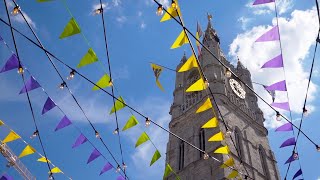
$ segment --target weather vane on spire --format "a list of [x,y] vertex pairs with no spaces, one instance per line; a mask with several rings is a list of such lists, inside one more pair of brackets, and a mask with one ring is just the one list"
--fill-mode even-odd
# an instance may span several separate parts
[[213,17],[212,16],[211,14],[207,13],[208,22],[209,21],[211,21]]

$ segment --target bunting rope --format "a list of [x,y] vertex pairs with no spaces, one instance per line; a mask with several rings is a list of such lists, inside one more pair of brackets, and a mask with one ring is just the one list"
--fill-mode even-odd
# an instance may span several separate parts
[[[31,147],[31,145],[24,139],[18,134],[8,125],[2,120],[0,120],[0,126],[4,125],[9,131],[10,129],[10,132],[15,132],[15,134],[19,136],[18,140],[19,138],[26,146],[27,147]],[[52,170],[53,169],[58,167],[56,166],[48,159],[36,150],[34,151],[41,157],[36,161],[42,162],[46,162],[52,165],[53,166]],[[72,180],[72,178],[67,175],[59,168],[60,170],[59,174],[60,173],[61,173],[65,176],[70,180]],[[1,143],[5,143],[4,142],[0,140]],[[22,150],[22,153],[19,155],[21,156],[23,152]],[[29,154],[33,153],[35,152],[32,152]],[[30,148],[33,149],[33,148],[34,147]],[[28,153],[27,155],[29,155]],[[18,157],[20,158],[22,157]]]
[[[191,35],[192,39],[193,38],[213,57],[224,67],[229,70],[229,71],[233,76],[234,77],[241,82],[264,103],[277,113],[277,110],[273,107],[265,100],[258,94],[247,84],[238,77],[232,70],[228,68],[228,66],[223,63],[220,59],[216,57],[216,55],[212,52],[199,40],[196,37],[189,29],[185,27],[171,14],[164,8],[163,9],[164,11],[182,27]],[[305,133],[305,132],[301,130],[301,132],[310,142],[316,146],[318,145]],[[294,127],[297,129],[299,128],[294,124],[289,121],[284,115],[280,114],[279,115]],[[163,6],[160,3],[154,0],[159,6]]]
[[[53,58],[52,54],[46,51],[45,52],[47,57],[51,64],[54,68],[57,73],[65,86],[68,90],[68,91],[76,103],[91,126],[92,128],[95,132],[95,134],[99,134],[98,132],[91,122],[81,106],[69,88],[69,87],[66,82],[63,78],[56,66],[52,61],[51,57],[49,56],[50,54]],[[44,49],[44,47],[38,37],[29,23],[26,19],[23,12],[20,9],[19,11],[23,18],[26,24],[27,24],[33,35],[37,40],[38,44],[34,42],[34,43],[38,45],[38,47],[41,47],[41,49]],[[99,138],[102,143],[107,150],[118,166],[120,166],[118,162],[115,158],[115,157],[110,150],[100,135]],[[68,67],[69,69],[78,73],[77,71],[69,66]],[[16,2],[13,0],[11,1],[17,6]],[[120,168],[122,172],[124,172],[123,168]],[[10,24],[6,24],[9,25],[10,25],[11,28],[13,26]],[[6,21],[1,21],[4,22]]]
[[[24,88],[26,90],[26,94],[27,96],[28,102],[32,116],[33,122],[35,126],[36,130],[38,133],[38,138],[42,148],[42,150],[46,159],[48,159],[47,156],[42,140],[40,134],[40,132],[37,125],[33,109],[29,95],[28,91],[27,90],[24,74],[22,73],[21,72],[21,77],[23,81],[24,86],[23,90]],[[6,0],[3,0],[3,1],[5,5],[6,12],[9,23],[10,27],[11,26],[10,30],[14,45],[16,53],[19,66],[19,68],[22,67],[21,64],[19,57],[18,50],[14,34],[11,22],[11,19],[8,10],[8,8]],[[48,165],[49,172],[51,172],[51,168],[48,162],[47,163],[47,167]]]

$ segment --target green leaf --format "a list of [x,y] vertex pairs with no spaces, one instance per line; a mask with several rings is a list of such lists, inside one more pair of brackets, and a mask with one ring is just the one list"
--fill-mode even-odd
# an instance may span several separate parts
[[122,97],[120,96],[116,102],[115,103],[115,107],[114,105],[110,112],[110,114],[114,113],[114,112],[119,110],[127,106],[124,104],[124,101]]
[[89,48],[88,52],[86,53],[80,61],[80,62],[77,66],[77,68],[79,68],[93,63],[98,61],[98,58],[92,48]]
[[137,147],[151,139],[149,137],[146,133],[147,132],[143,132],[137,141],[135,145],[135,147]]
[[139,123],[135,117],[135,116],[132,115],[127,122],[123,128],[122,131],[124,131],[132,127],[137,125]]
[[172,171],[173,173],[173,171],[170,165],[169,166],[168,162],[165,168],[165,171],[163,177],[164,180],[167,176],[169,176]]
[[152,166],[161,156],[160,152],[157,150],[156,150],[154,154],[150,163],[150,166]]
[[64,30],[61,34],[59,38],[62,39],[73,35],[78,34],[81,32],[80,28],[77,23],[75,19],[73,18],[72,17],[66,26],[65,26]]
[[101,88],[105,88],[110,86],[111,85],[110,82],[110,78],[108,74],[104,74],[99,80],[96,84],[98,86],[94,86],[92,90],[99,90]]

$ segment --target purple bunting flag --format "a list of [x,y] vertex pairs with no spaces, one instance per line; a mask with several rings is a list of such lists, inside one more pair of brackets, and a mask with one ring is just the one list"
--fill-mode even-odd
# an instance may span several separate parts
[[293,129],[293,127],[291,123],[287,123],[279,127],[275,130],[276,132],[279,131],[292,131]]
[[284,80],[279,82],[278,82],[266,87],[265,89],[270,91],[274,90],[281,91],[287,91],[286,85],[286,81]]
[[4,66],[0,71],[0,73],[5,72],[10,70],[15,69],[19,67],[19,62],[17,56],[15,54],[11,54],[13,55],[9,58]]
[[268,3],[275,2],[275,0],[254,0],[256,1],[252,4],[255,5],[264,4]]
[[55,129],[55,131],[56,131],[70,125],[71,124],[73,123],[67,118],[69,117],[65,116],[64,116],[59,123]]
[[56,107],[56,105],[50,97],[48,97],[45,103],[42,111],[42,116],[44,114],[55,107]]
[[272,102],[276,101],[275,100],[275,95],[276,97],[275,90],[272,90],[270,91],[266,89],[268,87],[264,85],[263,84],[264,89],[269,93],[272,98]]
[[296,141],[295,143],[295,138],[293,137],[294,138],[290,138],[283,142],[281,146],[280,147],[280,148],[289,146],[294,145],[295,145]]
[[279,55],[268,61],[260,68],[278,68],[283,67],[283,58],[281,53],[280,55]]
[[260,42],[273,41],[281,39],[278,37],[280,37],[279,35],[278,26],[276,26],[274,27],[268,31],[258,38],[255,42]]
[[87,164],[88,164],[100,156],[101,156],[101,153],[96,149],[94,149],[89,158],[87,162]]
[[13,180],[15,179],[7,174],[3,174],[0,178],[0,180]]
[[300,168],[293,177],[292,179],[294,180],[295,178],[301,175],[302,175],[302,170]]
[[121,175],[117,177],[117,180],[125,180],[125,178]]
[[274,107],[288,111],[290,111],[289,102],[283,102],[281,103],[271,103],[270,105]]
[[292,154],[287,161],[284,163],[286,164],[290,163],[296,160],[296,158],[295,160]]
[[38,88],[41,87],[39,83],[35,80],[33,76],[31,76],[29,80],[25,83],[25,85],[21,90],[19,94],[25,93]]
[[108,162],[103,168],[100,173],[100,175],[101,175],[106,172],[113,168],[113,166]]
[[80,146],[80,145],[85,143],[88,139],[82,134],[80,134],[80,135],[77,139],[73,146],[71,147],[74,148]]

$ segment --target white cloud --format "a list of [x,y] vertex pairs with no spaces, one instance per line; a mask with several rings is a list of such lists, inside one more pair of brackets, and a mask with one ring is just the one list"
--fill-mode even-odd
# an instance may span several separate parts
[[141,12],[143,11],[138,11],[138,17],[141,17],[143,13]]
[[[303,62],[311,56],[310,51],[313,51],[312,45],[313,47],[316,37],[318,28],[316,11],[314,7],[313,9],[304,11],[296,10],[292,12],[290,18],[279,18],[279,24],[283,50],[283,55],[289,95],[291,110],[295,113],[301,113],[306,91],[306,86],[308,81],[309,65],[307,68],[303,67]],[[273,26],[258,26],[238,35],[231,44],[229,53],[234,59],[238,56],[245,66],[250,70],[253,81],[268,85],[284,79],[284,75],[281,68],[275,69],[260,69],[261,66],[268,60],[276,56],[280,53],[278,40],[274,42],[254,43],[257,38],[276,24],[276,20],[273,19]],[[264,113],[267,120],[264,124],[268,127],[276,127],[281,122],[275,122],[274,117],[274,112],[262,102],[259,102],[260,106]],[[308,104],[314,100],[317,87],[313,82],[310,85],[308,100]],[[265,99],[271,99],[265,90],[260,86],[255,86],[255,90]],[[277,92],[277,101],[281,102],[287,101],[286,93],[281,92]],[[307,107],[311,110],[314,108],[310,103]]]
[[112,0],[113,6],[116,7],[120,5],[121,5],[122,1],[121,3],[121,0]]
[[242,30],[246,30],[248,25],[251,20],[250,18],[247,18],[243,16],[239,18],[238,21],[239,23],[240,21]]
[[141,22],[140,27],[141,29],[145,29],[147,25],[143,22]]
[[[251,1],[249,1],[246,6],[253,10],[253,13],[256,15],[270,14],[273,13],[275,8],[274,3],[270,3],[257,5],[251,5],[254,3]],[[293,7],[293,0],[283,0],[281,1],[277,1],[277,6],[278,12],[280,15],[287,12],[289,10]]]
[[122,16],[117,17],[116,20],[118,23],[122,24],[126,22],[127,20],[127,18],[126,17],[122,15]]
[[[168,6],[169,8],[169,0],[159,0],[158,2],[163,5],[163,6],[167,8]],[[145,1],[146,5],[151,6],[156,5],[156,3],[152,0],[147,0]]]

